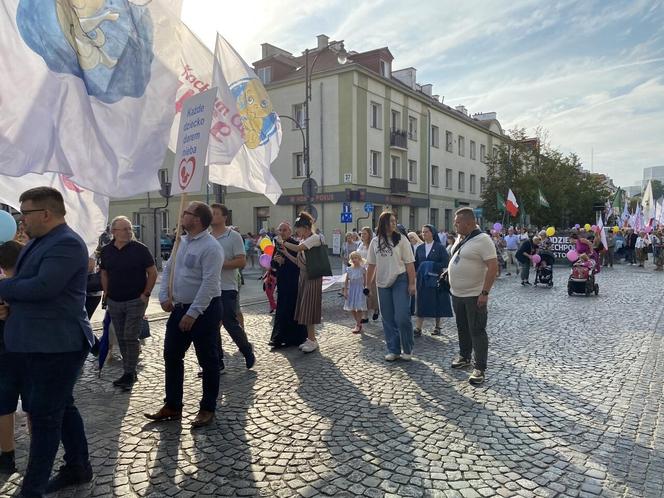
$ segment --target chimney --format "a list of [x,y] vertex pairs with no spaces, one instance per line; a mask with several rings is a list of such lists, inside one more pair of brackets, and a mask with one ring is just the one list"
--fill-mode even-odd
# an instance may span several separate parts
[[400,81],[409,87],[414,90],[416,87],[416,69],[411,67],[395,71],[392,71],[392,76]]
[[433,95],[432,98],[437,101],[440,102],[440,95]]
[[423,93],[430,97],[432,96],[433,85],[431,84],[426,84],[421,86],[421,89]]
[[465,115],[468,116],[468,111],[466,107],[462,105],[458,105],[460,106],[456,106],[455,109]]
[[478,120],[481,121],[496,120],[497,118],[497,113],[495,112],[490,112],[486,113],[477,113],[472,116],[473,118]]
[[317,49],[321,49],[327,47],[329,43],[329,38],[327,35],[321,34],[317,36]]

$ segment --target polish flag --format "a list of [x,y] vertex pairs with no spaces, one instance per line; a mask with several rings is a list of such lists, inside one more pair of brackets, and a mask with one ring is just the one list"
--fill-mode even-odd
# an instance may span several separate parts
[[505,204],[506,209],[512,217],[516,217],[518,213],[519,206],[517,202],[516,198],[513,192],[509,189],[507,200]]

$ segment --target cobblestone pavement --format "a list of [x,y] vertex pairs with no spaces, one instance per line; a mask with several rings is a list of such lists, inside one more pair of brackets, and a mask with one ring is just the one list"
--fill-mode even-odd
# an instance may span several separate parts
[[[153,337],[144,349],[140,379],[131,395],[115,391],[109,383],[120,374],[118,362],[112,362],[98,379],[94,362],[89,360],[77,389],[77,400],[86,421],[95,479],[90,485],[61,492],[59,496],[316,496],[581,496],[664,496],[664,425],[660,422],[664,383],[662,292],[664,277],[649,270],[620,267],[599,275],[599,297],[567,296],[564,285],[568,270],[556,267],[555,288],[522,288],[514,277],[500,279],[491,298],[489,367],[485,384],[474,388],[466,382],[468,372],[448,368],[457,348],[455,327],[447,318],[443,336],[417,338],[414,362],[385,363],[380,322],[370,324],[362,337],[350,334],[351,319],[343,312],[337,293],[326,293],[319,351],[307,356],[295,349],[270,353],[267,344],[271,325],[263,305],[245,308],[246,322],[259,359],[253,371],[246,371],[241,355],[228,358],[215,425],[192,433],[187,423],[196,411],[200,388],[194,356],[188,354],[185,393],[187,416],[181,423],[151,424],[141,414],[159,407],[163,396],[162,338],[164,321],[153,322]],[[19,471],[26,469],[27,435],[22,427],[17,450]],[[21,478],[18,473],[0,485],[1,496],[13,493]],[[224,331],[224,340],[231,355],[236,351]]]

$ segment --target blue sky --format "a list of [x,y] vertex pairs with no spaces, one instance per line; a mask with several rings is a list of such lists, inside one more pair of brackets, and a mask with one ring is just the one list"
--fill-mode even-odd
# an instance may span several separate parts
[[260,43],[268,42],[295,53],[315,45],[315,36],[324,33],[337,40],[345,40],[346,48],[358,52],[388,45],[395,58],[393,68],[416,67],[419,84],[432,83],[447,105],[465,105],[471,113],[496,111],[504,129],[523,127],[532,133],[538,125],[547,131],[550,145],[564,152],[577,152],[587,169],[591,169],[591,150],[595,171],[609,174],[619,186],[635,185],[641,179],[643,167],[664,165],[664,0],[640,1],[561,0],[556,2],[523,0],[504,1],[470,0],[463,2],[421,0],[415,4],[393,0],[333,1],[313,0],[243,1],[229,7],[229,2],[217,0],[184,0],[183,20],[212,48],[216,31],[221,32],[249,63],[260,58]]

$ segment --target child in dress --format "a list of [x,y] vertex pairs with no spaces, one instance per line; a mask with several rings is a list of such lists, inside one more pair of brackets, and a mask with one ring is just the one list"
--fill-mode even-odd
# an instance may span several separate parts
[[366,270],[363,266],[364,261],[361,255],[358,251],[352,251],[349,256],[349,261],[350,265],[347,270],[346,277],[344,282],[343,295],[345,299],[344,310],[350,311],[356,323],[355,328],[351,331],[358,335],[362,330],[362,321],[363,312],[367,310],[367,300],[363,290],[366,288]]
[[271,268],[264,273],[263,278],[263,289],[268,299],[270,308],[269,314],[275,313],[276,308],[276,302],[274,294],[276,287],[276,276],[273,269]]

